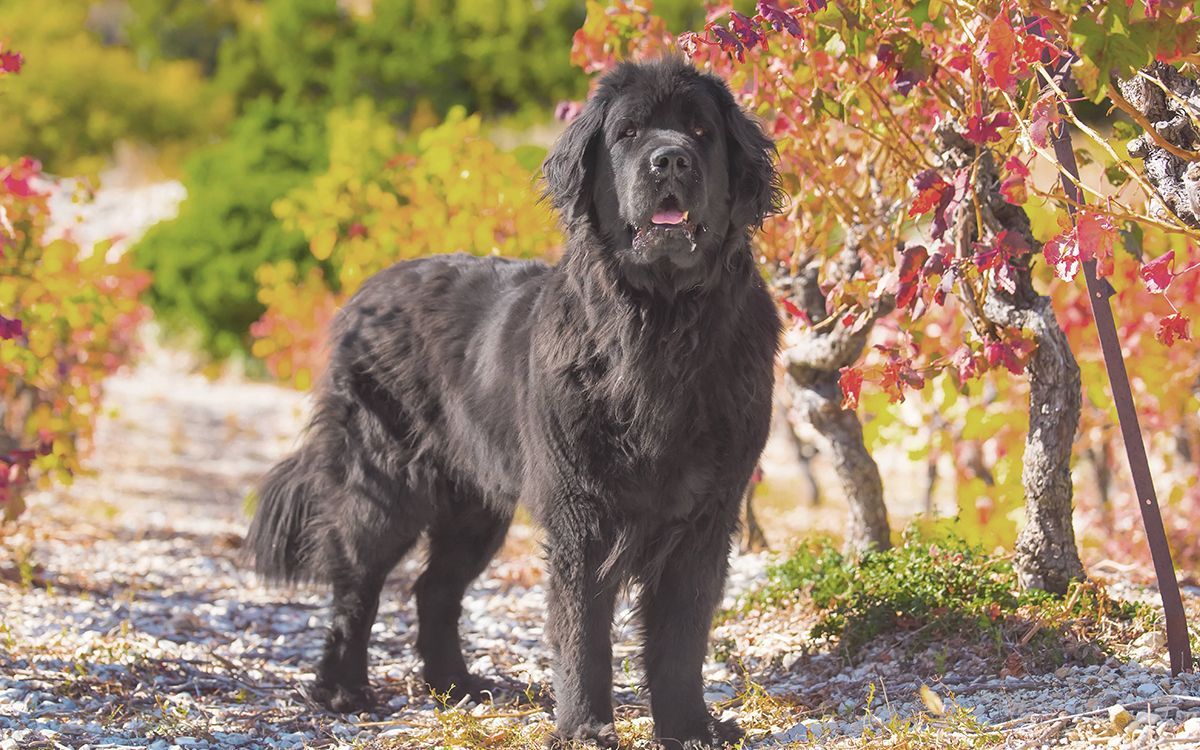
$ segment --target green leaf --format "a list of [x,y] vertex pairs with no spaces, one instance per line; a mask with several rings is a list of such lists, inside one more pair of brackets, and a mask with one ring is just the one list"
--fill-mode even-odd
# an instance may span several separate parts
[[1129,178],[1127,173],[1116,164],[1112,164],[1105,168],[1105,175],[1108,182],[1114,187],[1118,187],[1127,182]]
[[1122,247],[1132,256],[1136,258],[1140,261],[1144,255],[1144,231],[1139,223],[1130,221],[1126,223],[1125,227],[1121,231]]
[[824,50],[834,57],[839,58],[843,56],[846,50],[846,44],[840,33],[834,33],[824,45]]
[[1140,128],[1132,122],[1121,119],[1113,120],[1112,127],[1113,136],[1123,141],[1129,141],[1139,136],[1142,132]]

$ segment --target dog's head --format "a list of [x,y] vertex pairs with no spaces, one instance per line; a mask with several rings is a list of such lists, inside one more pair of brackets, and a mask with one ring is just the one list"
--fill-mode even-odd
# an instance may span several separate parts
[[603,77],[581,114],[569,125],[543,164],[548,196],[562,213],[569,232],[589,223],[629,278],[643,284],[666,282],[677,288],[705,276],[704,269],[722,261],[727,239],[760,225],[766,216],[778,210],[781,198],[774,162],[774,144],[738,106],[723,81],[674,58],[650,63],[625,63]]

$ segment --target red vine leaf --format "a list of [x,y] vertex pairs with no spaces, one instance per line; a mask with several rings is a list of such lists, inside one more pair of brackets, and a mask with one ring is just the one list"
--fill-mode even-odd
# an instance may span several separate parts
[[1189,325],[1189,319],[1180,313],[1176,313],[1160,320],[1155,336],[1158,341],[1169,347],[1173,345],[1176,340],[1190,340]]
[[928,255],[929,257],[922,271],[922,278],[927,278],[930,276],[942,276],[945,272],[948,266],[947,259],[947,253],[940,249]]
[[863,380],[863,372],[857,368],[851,367],[842,367],[840,371],[839,383],[843,396],[841,409],[853,411],[857,409]]
[[724,51],[728,54],[735,57],[740,62],[745,62],[744,51],[745,47],[741,41],[734,33],[722,26],[717,24],[710,24],[709,30],[715,38],[716,44]]
[[1081,211],[1076,218],[1076,225],[1062,232],[1043,246],[1043,253],[1046,259],[1054,268],[1057,275],[1065,281],[1072,281],[1084,262],[1095,260],[1097,277],[1105,277],[1113,274],[1113,247],[1117,237],[1116,228],[1107,216],[1089,211]]
[[23,324],[20,319],[10,319],[0,314],[0,340],[8,340],[21,337],[24,333]]
[[955,172],[952,190],[944,192],[935,212],[931,233],[935,239],[941,239],[949,228],[959,206],[969,193],[971,167],[963,167]]
[[780,299],[780,303],[789,314],[807,324],[811,323],[810,319],[807,313],[802,310],[789,299],[785,297]]
[[971,380],[977,376],[979,372],[979,362],[977,357],[970,347],[964,344],[957,348],[951,357],[951,362],[959,378],[960,382],[965,382]]
[[1013,28],[1007,16],[1007,12],[1000,12],[990,26],[976,51],[976,57],[985,74],[986,79],[1000,90],[1012,91],[1016,78],[1012,71],[1012,66],[1017,48],[1017,43]]
[[970,117],[963,135],[967,140],[979,145],[1000,141],[1000,128],[1012,126],[1015,122],[1015,116],[1009,111],[999,111],[985,117],[977,110],[976,114]]
[[1080,257],[1084,261],[1095,260],[1097,264],[1096,271],[1098,277],[1112,276],[1113,270],[1113,248],[1118,235],[1116,228],[1107,216],[1089,211],[1081,211],[1077,217],[1076,231]]
[[[794,17],[773,3],[759,0],[757,7],[759,15],[777,31],[785,31],[792,36],[798,38],[802,35],[801,27]],[[822,1],[821,6],[825,6]]]
[[1164,294],[1175,275],[1173,269],[1175,257],[1175,251],[1169,251],[1155,260],[1143,265],[1139,273],[1147,290],[1153,294]]
[[914,217],[926,213],[938,207],[951,186],[943,180],[936,169],[926,169],[913,178],[913,186],[917,194],[908,210],[908,217]]
[[1024,364],[1021,356],[1023,352],[1013,345],[1003,341],[989,341],[984,348],[984,354],[990,366],[995,367],[1001,364],[1013,374],[1018,375],[1024,373]]
[[681,51],[689,58],[693,58],[699,53],[699,45],[703,40],[701,36],[695,32],[688,31],[680,35],[677,40],[677,44]]
[[765,46],[766,41],[749,18],[743,14],[736,11],[729,11],[730,21],[729,26],[740,42],[748,49],[755,47],[761,40]]
[[1033,143],[1039,147],[1046,148],[1050,143],[1050,127],[1060,122],[1060,115],[1054,94],[1050,93],[1040,99],[1035,103],[1030,116],[1030,135]]
[[1080,262],[1078,245],[1075,241],[1075,230],[1072,228],[1061,233],[1044,244],[1043,249],[1043,254],[1046,260],[1053,268],[1057,276],[1064,281],[1072,281],[1080,270]]
[[902,250],[899,272],[899,279],[896,296],[896,304],[898,308],[910,308],[917,296],[922,269],[928,257],[928,250],[923,245],[912,245]]
[[1001,183],[1000,192],[1007,202],[1016,205],[1022,205],[1026,202],[1028,195],[1026,181],[1030,174],[1029,170],[1023,162],[1016,156],[1012,156],[1003,164],[1007,173]]
[[912,367],[911,359],[902,358],[893,352],[888,362],[883,365],[883,375],[880,385],[889,396],[889,400],[894,403],[905,401],[905,386],[917,390],[923,389],[925,382],[924,377]]
[[19,73],[24,63],[24,59],[20,53],[7,50],[0,50],[0,73],[13,74]]

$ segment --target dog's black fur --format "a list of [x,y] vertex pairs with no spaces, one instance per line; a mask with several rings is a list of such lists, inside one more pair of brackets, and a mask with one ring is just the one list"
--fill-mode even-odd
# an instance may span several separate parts
[[569,241],[558,265],[453,255],[400,263],[368,280],[333,325],[331,360],[304,444],[266,476],[249,536],[259,572],[270,579],[324,581],[333,585],[332,620],[312,695],[338,712],[368,704],[367,644],[385,577],[423,534],[429,538],[429,560],[416,585],[420,651],[429,685],[456,695],[479,690],[482,681],[467,672],[458,635],[462,595],[501,544],[519,499],[544,528],[549,585],[548,638],[553,647],[557,738],[614,747],[610,629],[615,597],[624,584],[635,583],[644,636],[644,665],[657,735],[669,746],[708,747],[736,738],[736,727],[713,722],[704,703],[701,671],[712,614],[720,599],[742,493],[767,436],[779,322],[750,250],[749,235],[779,203],[772,143],[738,107],[723,82],[676,60],[623,65],[604,77],[581,115],[569,126],[543,165],[549,198],[562,214]]

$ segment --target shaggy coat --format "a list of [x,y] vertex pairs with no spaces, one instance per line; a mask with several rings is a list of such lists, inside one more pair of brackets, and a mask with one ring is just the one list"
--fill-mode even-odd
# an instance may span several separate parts
[[632,583],[644,634],[644,670],[657,735],[669,746],[710,747],[738,738],[737,726],[713,721],[704,702],[701,671],[713,612],[720,599],[742,494],[767,436],[779,322],[749,247],[749,234],[778,205],[773,145],[738,107],[723,82],[676,60],[623,65],[604,77],[584,110],[563,134],[544,164],[547,195],[562,215],[569,240],[558,265],[453,255],[402,262],[372,277],[351,299],[332,325],[330,366],[315,395],[315,411],[301,447],[266,476],[249,536],[259,572],[271,580],[327,582],[333,588],[332,619],[311,695],[339,712],[368,705],[367,645],[385,577],[424,535],[428,540],[428,562],[414,589],[419,622],[417,645],[430,687],[456,695],[478,692],[487,682],[468,673],[458,635],[462,595],[500,546],[519,501],[544,529],[548,587],[547,639],[554,650],[555,741],[578,740],[614,748],[610,628],[618,590]]

